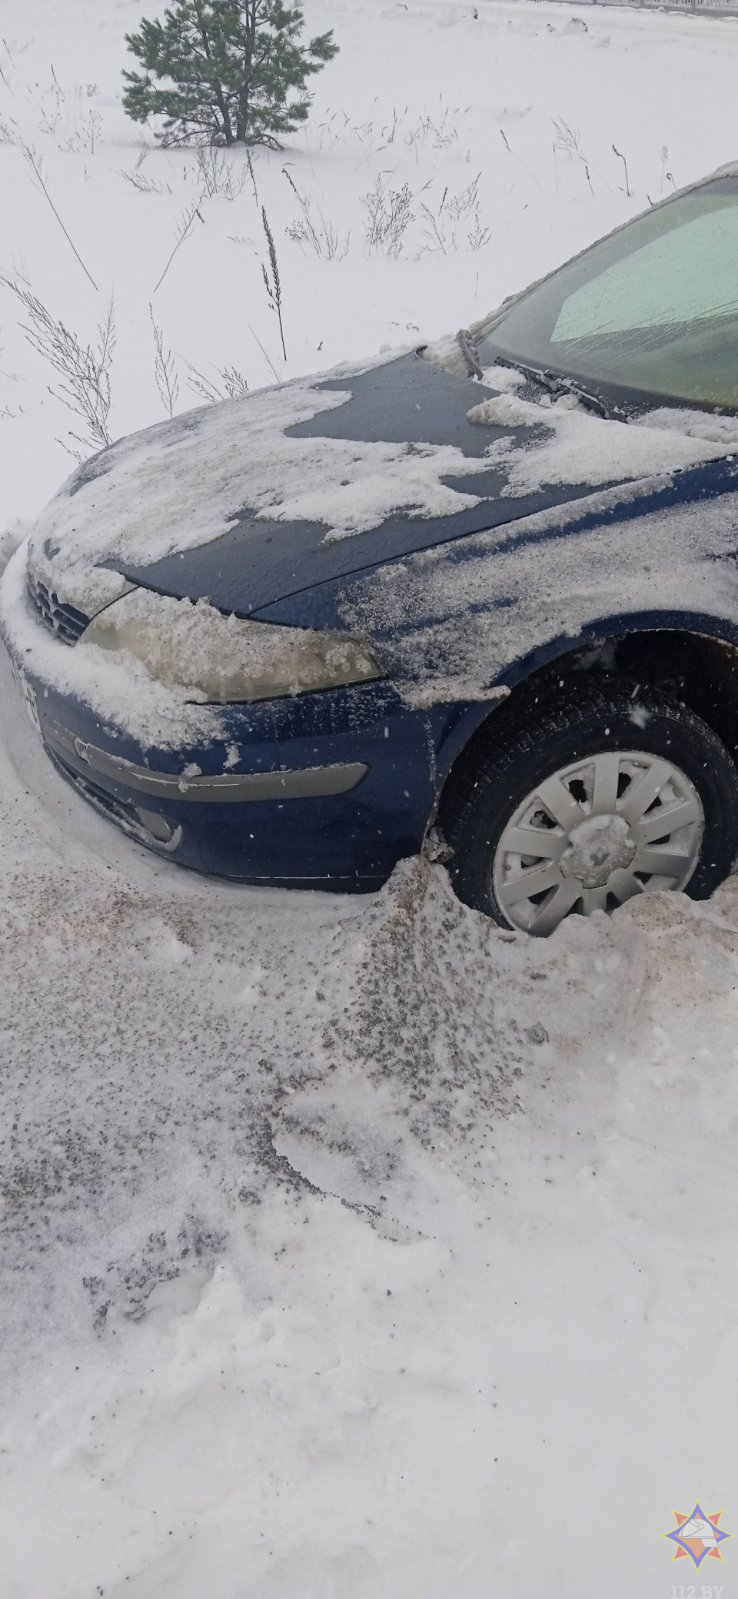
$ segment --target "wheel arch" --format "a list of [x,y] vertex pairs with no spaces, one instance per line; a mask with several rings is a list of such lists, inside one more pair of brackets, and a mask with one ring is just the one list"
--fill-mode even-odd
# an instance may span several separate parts
[[438,785],[430,824],[443,822],[444,807],[457,781],[463,780],[480,753],[525,715],[527,705],[580,672],[595,672],[606,678],[620,677],[663,687],[698,714],[724,742],[734,761],[738,765],[738,625],[698,612],[656,612],[650,610],[596,618],[573,637],[560,634],[514,662],[498,679],[495,687],[504,691],[495,701],[474,703],[455,723],[438,751]]

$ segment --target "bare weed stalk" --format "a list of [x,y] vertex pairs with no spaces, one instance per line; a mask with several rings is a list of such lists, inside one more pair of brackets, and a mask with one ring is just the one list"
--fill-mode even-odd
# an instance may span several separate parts
[[149,153],[149,149],[145,147],[140,151],[134,170],[120,169],[120,175],[140,192],[161,194],[166,193],[172,193],[171,185],[163,180],[155,180],[147,176],[142,169]]
[[199,209],[202,202],[202,196],[199,196],[183,214],[178,225],[176,242],[171,252],[164,269],[151,294],[155,295],[165,278],[178,251],[189,236],[196,216],[202,223],[204,220]]
[[514,159],[515,159],[532,180],[540,192],[543,192],[542,186],[535,174],[532,170],[513,149],[504,130],[500,126],[499,131],[507,152]]
[[594,196],[588,161],[582,147],[580,134],[563,119],[558,120],[554,119],[554,127],[556,131],[554,143],[554,149],[560,149],[572,159],[576,160],[583,166],[590,192]]
[[96,110],[90,108],[82,125],[79,137],[83,146],[91,156],[94,156],[96,147],[99,142],[102,129],[102,118]]
[[617,148],[613,141],[612,146],[613,152],[623,164],[625,179],[625,193],[627,197],[632,197],[632,192],[629,183],[629,176],[627,162],[625,157]]
[[196,164],[200,187],[203,195],[209,198],[222,197],[233,200],[241,194],[246,183],[247,173],[242,169],[240,174],[234,174],[234,170],[222,149],[214,146],[200,146],[196,152]]
[[255,204],[259,207],[260,203],[252,154],[250,148],[247,151],[247,166],[253,192]]
[[264,345],[252,325],[248,323],[249,330],[258,346],[277,384],[280,386],[283,380],[280,376],[271,359]]
[[308,245],[318,257],[324,257],[328,260],[343,259],[347,255],[350,241],[350,232],[342,239],[333,225],[325,217],[320,207],[314,211],[310,200],[300,192],[286,167],[282,167],[282,171],[298,201],[302,215],[286,228],[287,236],[295,242]]
[[[108,425],[111,402],[111,368],[116,336],[112,297],[106,316],[98,326],[96,342],[85,346],[61,320],[54,317],[36,295],[9,279],[2,277],[1,282],[14,293],[25,311],[28,321],[22,325],[27,342],[51,367],[59,379],[59,386],[49,390],[68,410],[81,419],[85,429],[84,435],[70,430],[69,436],[86,451],[102,449],[112,442]],[[78,451],[70,448],[71,454],[82,460]]]
[[155,347],[155,357],[154,366],[157,389],[163,405],[172,419],[179,395],[179,381],[176,369],[176,363],[172,351],[165,344],[162,328],[156,322],[152,304],[149,308]]
[[396,260],[402,252],[406,231],[414,219],[412,207],[413,195],[407,182],[399,189],[387,188],[379,175],[372,191],[361,198],[366,209],[365,236],[368,248],[378,250]]
[[249,386],[245,377],[234,367],[223,369],[219,374],[220,384],[210,379],[188,361],[189,385],[192,391],[209,404],[215,404],[227,399],[243,398],[249,391]]
[[53,201],[50,194],[41,160],[32,146],[22,144],[24,157],[34,176],[76,258],[94,289],[99,292],[98,286],[88,270]]
[[439,249],[444,255],[459,248],[458,236],[461,225],[466,224],[465,239],[461,241],[474,249],[482,248],[490,238],[490,230],[482,225],[478,189],[481,172],[469,184],[455,195],[450,195],[447,186],[444,190],[440,204],[435,212],[427,203],[422,203],[421,210],[425,225],[425,249]]
[[138,191],[144,193],[154,193],[159,194],[172,193],[171,186],[167,183],[151,179],[137,168],[132,171],[120,168],[120,175]]
[[266,237],[269,260],[269,272],[262,262],[262,273],[268,299],[272,309],[277,313],[284,360],[287,361],[282,312],[282,293],[275,242],[265,209],[262,205],[261,211],[263,224]]
[[439,99],[438,112],[426,113],[420,117],[416,125],[407,133],[406,141],[409,146],[422,145],[437,149],[446,148],[458,141],[461,118],[469,112],[470,107],[463,108],[458,106],[452,108]]

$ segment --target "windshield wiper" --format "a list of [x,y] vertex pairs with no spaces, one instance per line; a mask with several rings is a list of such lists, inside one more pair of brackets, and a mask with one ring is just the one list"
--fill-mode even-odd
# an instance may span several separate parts
[[581,385],[577,380],[551,370],[532,367],[518,361],[497,355],[494,364],[516,371],[533,382],[537,383],[555,396],[572,395],[586,408],[605,419],[611,418],[612,413],[601,399]]
[[481,379],[483,375],[483,370],[479,363],[471,337],[468,331],[462,328],[457,333],[456,340],[462,354],[469,375]]
[[[602,400],[575,379],[550,369],[533,367],[519,361],[497,355],[494,364],[516,371],[531,381],[537,383],[556,397],[572,395],[587,409],[605,419],[610,419],[613,415],[618,419],[626,420],[625,414],[615,407],[610,410]],[[470,376],[481,379],[483,375],[475,344],[468,330],[462,328],[457,333],[456,340]]]

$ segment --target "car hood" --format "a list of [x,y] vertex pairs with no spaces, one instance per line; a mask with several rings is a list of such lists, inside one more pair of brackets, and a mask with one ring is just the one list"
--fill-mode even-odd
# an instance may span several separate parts
[[478,531],[490,529],[608,488],[679,470],[726,450],[722,442],[689,436],[670,420],[655,427],[602,420],[566,403],[527,403],[509,388],[515,375],[495,369],[479,383],[413,351],[362,368],[294,382],[186,414],[115,443],[76,471],[46,509],[30,540],[30,571],[63,601],[92,616],[132,582],[178,597],[205,598],[224,611],[246,616],[292,594]]

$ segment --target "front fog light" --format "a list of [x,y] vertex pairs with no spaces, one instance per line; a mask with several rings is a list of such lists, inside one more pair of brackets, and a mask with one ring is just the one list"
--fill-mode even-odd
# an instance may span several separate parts
[[293,695],[372,680],[382,676],[382,669],[367,644],[346,635],[252,621],[219,612],[205,600],[195,602],[160,595],[135,587],[96,616],[82,635],[79,646],[92,645],[109,651],[126,652],[140,661],[154,680],[190,691],[200,701],[222,703],[248,702]]

